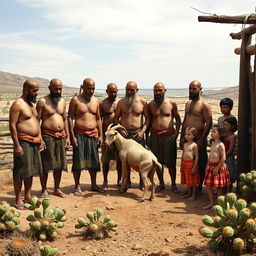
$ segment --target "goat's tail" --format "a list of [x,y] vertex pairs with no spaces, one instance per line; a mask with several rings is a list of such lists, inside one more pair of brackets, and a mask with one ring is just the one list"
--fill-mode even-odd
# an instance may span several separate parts
[[163,166],[159,163],[157,159],[153,159],[153,163],[161,170],[163,169]]

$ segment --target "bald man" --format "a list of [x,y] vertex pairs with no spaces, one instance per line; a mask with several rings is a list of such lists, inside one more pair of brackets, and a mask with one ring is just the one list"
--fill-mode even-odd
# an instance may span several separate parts
[[91,191],[104,192],[104,189],[97,187],[96,180],[97,172],[100,171],[100,165],[98,147],[101,146],[103,138],[101,117],[100,114],[100,103],[98,99],[93,96],[95,89],[95,82],[90,78],[84,79],[81,89],[82,91],[78,96],[74,96],[71,100],[69,108],[68,121],[71,141],[73,148],[73,162],[72,169],[75,185],[74,196],[83,196],[80,184],[81,170],[89,170],[91,181]]
[[[15,207],[20,210],[24,210],[24,202],[26,203],[30,201],[31,195],[32,181],[34,176],[38,176],[43,174],[40,152],[44,147],[40,133],[40,126],[37,117],[37,113],[35,104],[39,89],[39,84],[33,80],[26,80],[23,85],[23,93],[21,97],[15,100],[11,106],[9,116],[9,121],[10,133],[13,141],[14,147],[13,181],[15,194]],[[25,198],[23,203],[21,193],[22,185],[22,181],[24,182],[25,192]]]
[[[100,106],[100,110],[103,123],[103,136],[105,142],[105,133],[108,127],[112,122],[113,124],[113,120],[117,106],[118,101],[117,96],[118,89],[116,84],[112,83],[107,84],[107,88],[106,92],[108,96],[101,102]],[[106,188],[108,187],[108,178],[109,166],[110,160],[118,160],[118,151],[114,143],[109,147],[107,147],[103,142],[102,149],[102,157],[101,159],[102,163],[103,175],[104,179],[103,183],[103,187]],[[119,160],[115,163],[117,164],[116,169],[117,167],[117,183],[118,187],[120,185],[121,175],[121,164]]]
[[[151,131],[149,146],[157,158],[160,163],[168,168],[171,179],[172,184],[171,188],[173,192],[177,192],[176,179],[176,167],[177,149],[176,142],[180,127],[181,121],[177,106],[177,104],[170,99],[165,97],[166,89],[164,83],[159,82],[154,85],[153,94],[154,92],[154,100],[151,101],[148,106],[151,124],[150,129],[150,133]],[[166,188],[164,180],[163,170],[157,170],[157,174],[159,179],[160,185],[156,189],[156,193]]]
[[62,89],[62,83],[59,79],[55,78],[50,81],[48,88],[50,92],[48,95],[40,99],[37,104],[38,120],[41,121],[41,131],[43,140],[46,146],[45,149],[41,153],[44,175],[40,177],[41,186],[42,190],[41,194],[41,198],[45,198],[49,197],[47,188],[48,172],[53,170],[54,184],[54,189],[53,194],[62,198],[64,198],[67,196],[60,190],[60,184],[62,173],[62,171],[67,171],[66,152],[70,145],[69,133],[66,112],[66,101],[61,97]]
[[[129,81],[126,86],[126,93],[125,97],[118,102],[116,112],[114,118],[114,123],[117,124],[119,123],[127,129],[128,133],[127,135],[124,130],[121,130],[122,135],[127,138],[131,138],[144,146],[145,144],[144,135],[147,128],[149,124],[149,118],[148,114],[147,101],[141,97],[137,96],[138,88],[136,81]],[[140,177],[140,189],[143,189],[143,183]],[[128,183],[130,186],[130,175],[128,175]]]
[[189,101],[186,103],[184,120],[182,125],[180,141],[180,147],[183,148],[184,140],[184,136],[186,128],[187,127],[192,125],[196,127],[197,131],[196,137],[197,143],[199,150],[199,158],[198,163],[200,178],[200,184],[198,187],[198,192],[202,192],[202,185],[204,180],[205,174],[205,170],[207,163],[208,158],[207,153],[207,137],[211,128],[212,124],[212,114],[210,105],[201,96],[201,92],[202,88],[201,83],[197,80],[193,80],[189,85]]

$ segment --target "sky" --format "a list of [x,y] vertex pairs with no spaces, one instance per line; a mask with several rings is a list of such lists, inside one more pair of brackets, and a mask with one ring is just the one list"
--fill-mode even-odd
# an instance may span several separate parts
[[63,84],[75,87],[79,87],[85,77],[90,77],[96,82],[96,88],[101,89],[105,88],[108,83],[113,82],[121,89],[125,88],[126,83],[131,80],[136,81],[139,88],[152,88],[155,83],[159,81],[163,82],[167,88],[186,88],[191,81],[195,79],[201,81],[204,88],[218,88],[238,85],[239,79],[239,56],[234,54],[234,49],[240,46],[241,41],[231,39],[229,33],[241,31],[242,25],[225,24],[198,22],[198,15],[207,15],[196,11],[193,7],[205,13],[221,15],[237,15],[255,13],[256,1],[246,0],[82,0],[0,0],[0,70],[22,75],[51,79],[56,77],[62,80]]

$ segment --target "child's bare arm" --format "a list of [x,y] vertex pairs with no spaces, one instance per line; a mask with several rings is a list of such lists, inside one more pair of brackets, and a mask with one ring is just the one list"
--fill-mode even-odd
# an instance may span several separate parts
[[216,177],[218,175],[219,171],[219,170],[222,166],[226,159],[225,148],[223,143],[221,143],[218,148],[218,149],[220,153],[220,160],[217,166],[214,168],[213,173]]
[[191,175],[195,175],[196,173],[196,169],[198,162],[199,156],[197,143],[196,145],[196,142],[193,148],[195,159],[194,158],[194,163],[193,167],[191,171]]
[[233,153],[235,148],[236,140],[236,136],[234,135],[232,135],[230,142],[230,146],[228,151],[226,152],[226,156],[227,156]]

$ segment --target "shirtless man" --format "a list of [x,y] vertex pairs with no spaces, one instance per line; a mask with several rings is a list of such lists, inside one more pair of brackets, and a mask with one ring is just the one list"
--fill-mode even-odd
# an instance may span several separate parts
[[[181,121],[177,106],[177,104],[166,97],[165,96],[166,89],[164,83],[159,82],[154,85],[153,93],[154,91],[154,100],[151,101],[148,106],[150,118],[151,128],[150,127],[151,133],[149,145],[148,145],[157,158],[160,163],[168,168],[172,183],[172,191],[177,193],[176,178],[176,169],[177,147],[176,142],[180,127]],[[156,189],[156,193],[166,188],[164,181],[163,170],[158,169],[157,174],[159,179],[160,185]]]
[[42,190],[41,198],[47,198],[48,196],[47,186],[48,172],[53,170],[54,184],[54,189],[53,194],[62,198],[65,198],[66,196],[60,189],[60,183],[61,179],[62,171],[67,171],[66,154],[66,149],[69,148],[70,144],[68,126],[66,115],[66,101],[61,97],[62,87],[62,82],[58,79],[52,79],[49,86],[50,94],[40,99],[37,104],[38,120],[42,120],[41,125],[41,131],[43,140],[46,146],[45,150],[41,152],[42,163],[44,172],[44,175],[40,177],[40,179]]
[[198,192],[202,192],[202,185],[204,180],[205,174],[205,170],[207,163],[208,156],[207,155],[207,135],[208,135],[212,125],[212,114],[210,105],[201,97],[201,91],[202,89],[200,81],[195,80],[190,83],[189,88],[189,101],[186,103],[184,120],[182,126],[180,141],[180,146],[182,149],[184,142],[184,136],[186,127],[193,125],[197,131],[196,137],[197,143],[199,150],[199,157],[198,164],[200,179],[200,184],[198,187]]
[[[117,96],[117,92],[118,90],[116,84],[110,82],[107,86],[106,94],[107,92],[108,97],[103,100],[100,105],[100,110],[103,123],[103,136],[105,142],[105,133],[108,127],[113,121],[118,101]],[[106,188],[108,187],[108,180],[107,178],[109,170],[109,166],[110,160],[118,160],[118,152],[116,147],[114,143],[110,146],[112,147],[107,148],[105,144],[103,142],[102,149],[102,159],[101,157],[102,162],[103,174],[104,178],[103,187]],[[118,187],[120,185],[121,175],[121,170],[120,161],[116,161],[117,167],[117,183]]]
[[[119,100],[114,118],[114,123],[117,124],[119,123],[127,129],[128,133],[127,135],[124,130],[121,130],[122,135],[127,138],[131,138],[135,140],[139,143],[145,146],[144,135],[149,123],[147,103],[146,100],[136,95],[138,91],[137,83],[133,81],[129,81],[126,86],[126,95],[123,99]],[[130,177],[130,171],[128,171],[128,185],[131,184]],[[143,183],[140,177],[140,189],[143,189]]]
[[31,197],[32,180],[34,176],[38,176],[43,174],[40,152],[43,148],[43,145],[40,134],[40,126],[37,117],[37,113],[35,105],[39,89],[39,84],[33,80],[26,80],[23,85],[23,93],[21,97],[15,100],[11,106],[9,116],[9,123],[10,131],[14,146],[14,156],[13,179],[15,195],[15,207],[20,210],[25,209],[21,194],[22,185],[22,181],[24,182],[25,192],[25,197],[24,201],[25,203],[29,201]]
[[[100,171],[100,163],[99,159],[98,148],[102,143],[102,124],[100,114],[100,104],[98,99],[93,96],[95,89],[95,82],[90,78],[86,78],[83,82],[81,94],[72,98],[69,108],[68,120],[71,143],[73,147],[73,163],[72,168],[75,184],[74,196],[83,196],[80,185],[81,170],[89,170],[91,181],[91,191],[102,192],[104,191],[97,186],[96,179],[97,172]],[[73,127],[73,119],[75,121]]]

